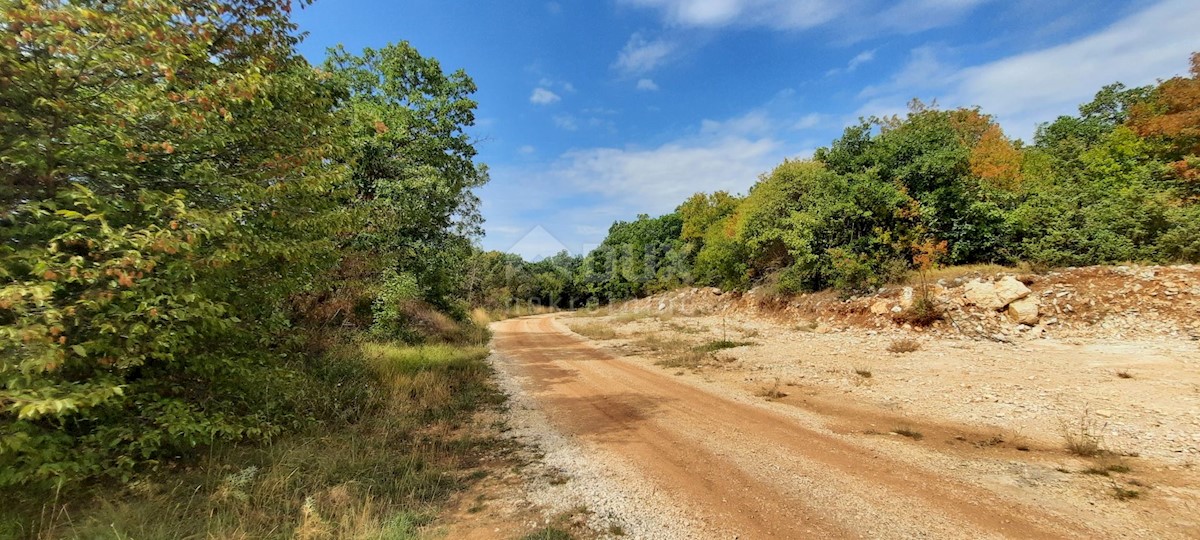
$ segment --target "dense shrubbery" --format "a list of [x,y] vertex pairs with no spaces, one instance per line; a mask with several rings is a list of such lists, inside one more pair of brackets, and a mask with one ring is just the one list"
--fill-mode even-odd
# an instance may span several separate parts
[[413,313],[459,332],[468,313],[460,300],[462,268],[479,221],[472,189],[487,180],[462,129],[473,122],[472,81],[461,73],[449,74],[405,44],[353,56],[337,49],[322,70],[298,56],[288,0],[41,2],[5,0],[0,5],[6,45],[0,49],[0,352],[0,486],[43,486],[102,476],[124,477],[216,442],[265,440],[321,417],[322,377],[339,371],[323,363],[313,346],[317,336],[344,327],[372,328],[387,338],[424,339]]
[[[778,294],[833,288],[849,293],[869,290],[903,277],[922,264],[1027,263],[1043,267],[1125,262],[1200,262],[1200,55],[1195,55],[1191,76],[1174,78],[1156,86],[1128,89],[1118,83],[1104,88],[1074,116],[1065,116],[1039,127],[1032,146],[1007,138],[994,120],[978,109],[939,110],[914,102],[906,117],[871,118],[851,127],[809,161],[787,161],[762,177],[743,198],[723,192],[693,195],[670,215],[614,224],[602,246],[581,259],[556,257],[557,283],[568,283],[570,302],[549,302],[560,306],[633,298],[682,284],[708,285],[737,290],[761,285]],[[507,258],[506,298],[552,300],[531,273],[536,266]],[[479,298],[490,295],[486,279],[473,280]]]

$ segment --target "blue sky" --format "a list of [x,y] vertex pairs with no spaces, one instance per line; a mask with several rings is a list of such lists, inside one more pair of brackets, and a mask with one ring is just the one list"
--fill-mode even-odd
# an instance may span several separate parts
[[741,193],[784,158],[806,158],[861,116],[902,113],[909,99],[935,100],[942,106],[978,106],[997,117],[1010,135],[1028,140],[1039,122],[1070,113],[1103,85],[1117,80],[1134,86],[1186,73],[1189,54],[1200,49],[1200,5],[1196,0],[1126,1],[1006,0],[596,0],[586,1],[320,0],[295,15],[300,28],[310,34],[300,49],[317,63],[327,47],[340,43],[352,50],[406,40],[449,70],[463,68],[479,85],[476,137],[480,161],[491,166],[491,183],[481,190],[486,233],[481,246],[538,258],[564,248],[582,254],[598,244],[613,221],[670,212],[692,192],[722,190]]

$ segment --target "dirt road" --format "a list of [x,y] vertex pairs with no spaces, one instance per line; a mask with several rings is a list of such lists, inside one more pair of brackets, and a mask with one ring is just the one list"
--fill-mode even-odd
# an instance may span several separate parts
[[[794,399],[777,402],[734,398],[718,390],[674,376],[670,372],[613,354],[570,332],[551,316],[507,320],[494,325],[494,345],[507,371],[521,380],[521,390],[535,401],[555,428],[615,467],[637,470],[636,481],[656,492],[658,505],[685,512],[692,520],[665,536],[744,538],[1041,538],[1187,537],[1192,530],[1151,507],[1132,508],[1063,496],[1050,462],[1062,456],[1051,448],[992,448],[981,454],[977,446],[923,442],[860,427],[890,421],[883,412]],[[969,440],[970,426],[929,425],[920,427],[929,439]],[[1011,475],[990,474],[997,464],[1014,471]]]

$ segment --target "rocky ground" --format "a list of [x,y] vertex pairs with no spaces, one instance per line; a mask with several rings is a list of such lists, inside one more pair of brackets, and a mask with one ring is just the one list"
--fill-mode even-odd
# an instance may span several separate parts
[[[487,507],[501,521],[519,514],[523,529],[567,515],[584,535],[678,538],[699,537],[730,531],[687,508],[731,508],[728,522],[786,531],[790,523],[772,514],[811,516],[806,529],[844,537],[913,536],[968,527],[985,536],[1021,536],[1004,521],[992,523],[954,502],[972,489],[1000,504],[1061,519],[1061,537],[1189,537],[1200,534],[1200,466],[1200,269],[1193,267],[1130,267],[1072,269],[1042,275],[1002,273],[937,276],[929,286],[888,287],[873,295],[843,299],[827,292],[781,300],[756,292],[733,294],[702,288],[680,290],[602,310],[559,315],[559,319],[609,355],[599,356],[575,345],[544,345],[559,330],[511,328],[496,363],[514,402],[507,422],[516,438],[535,450],[528,468],[513,474],[506,488],[520,513],[504,518],[503,503]],[[724,491],[723,477],[786,501],[795,485],[809,486],[794,508],[757,508],[753,499]],[[951,492],[924,498],[877,482],[908,468],[901,478],[924,478],[919,483],[961,486]],[[933,518],[882,511],[873,497],[910,497]],[[911,325],[909,316],[926,292],[945,317],[929,327]],[[706,454],[724,464],[725,472],[700,471],[648,480]],[[858,502],[844,508],[835,493],[820,507],[825,480],[860,493]],[[858,478],[864,459],[887,459],[888,468]],[[862,451],[840,478],[837,474],[842,453]],[[765,512],[762,521],[737,522],[739,504],[745,513]],[[811,451],[812,447],[849,444],[830,456]],[[643,407],[648,397],[689,407]],[[1096,447],[1093,455],[1081,455],[1069,447],[1083,443]],[[743,432],[758,421],[765,433]],[[747,437],[764,441],[741,449]],[[735,430],[723,444],[718,433]],[[826,510],[837,518],[825,524]]]

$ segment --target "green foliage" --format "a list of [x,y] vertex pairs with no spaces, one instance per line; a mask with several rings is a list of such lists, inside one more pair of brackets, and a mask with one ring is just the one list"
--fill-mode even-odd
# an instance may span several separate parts
[[324,71],[313,68],[294,50],[298,40],[286,0],[91,2],[32,2],[0,1],[6,43],[0,53],[0,353],[0,487],[45,487],[105,476],[124,479],[214,444],[268,440],[315,421],[330,420],[312,400],[314,392],[340,403],[363,397],[330,379],[354,380],[353,372],[322,364],[317,340],[330,329],[365,318],[376,333],[442,340],[478,340],[484,332],[466,323],[461,299],[463,267],[480,220],[472,190],[487,179],[463,130],[473,122],[473,84],[463,73],[443,74],[437,63],[402,43],[355,57],[337,49]]
[[[1195,157],[1199,130],[1193,99],[1200,85],[1200,55],[1196,55],[1192,78],[1177,77],[1153,87],[1126,88],[1120,83],[1104,87],[1076,116],[1064,116],[1039,127],[1033,147],[1007,138],[994,119],[977,109],[940,110],[914,101],[907,116],[863,119],[808,161],[785,161],[754,184],[743,199],[724,192],[693,195],[663,220],[681,221],[677,236],[671,239],[645,215],[632,224],[617,222],[602,246],[585,257],[576,276],[587,292],[608,299],[626,298],[689,282],[737,291],[762,286],[767,297],[832,287],[846,294],[867,292],[934,263],[924,247],[937,246],[937,262],[953,264],[1005,264],[1022,260],[1048,266],[1144,261],[1151,262],[1196,261],[1200,254],[1197,200],[1200,159]],[[910,315],[915,324],[928,324],[941,316],[935,306],[921,306]],[[644,257],[647,236],[669,256]]]
[[[440,504],[478,478],[468,472],[480,465],[480,456],[493,454],[501,442],[488,437],[463,437],[455,427],[468,421],[475,412],[499,406],[503,397],[491,382],[485,347],[405,347],[387,343],[370,342],[337,347],[321,360],[336,371],[307,397],[329,422],[298,433],[282,436],[268,445],[217,445],[194,462],[140,481],[121,491],[105,484],[86,490],[65,490],[56,498],[27,490],[6,498],[0,513],[0,538],[59,538],[417,538],[419,529],[433,521]],[[352,397],[347,388],[354,388],[353,400],[330,401],[331,389]]]
[[476,152],[465,130],[474,123],[474,82],[462,71],[445,74],[437,60],[421,56],[410,44],[404,42],[379,49],[366,49],[359,55],[351,55],[342,48],[331,49],[325,67],[342,98],[337,112],[344,125],[339,160],[349,166],[351,191],[346,202],[351,220],[343,241],[344,267],[357,269],[354,278],[375,284],[390,273],[409,274],[420,286],[420,299],[462,317],[466,308],[457,299],[462,288],[466,262],[472,253],[470,238],[480,232],[479,202],[472,190],[488,180],[486,168],[473,162]]
[[0,102],[5,104],[0,160],[5,189],[0,226],[0,318],[4,319],[0,397],[0,485],[57,483],[102,475],[126,478],[139,469],[218,441],[265,440],[304,420],[290,397],[298,378],[283,353],[289,341],[283,302],[331,258],[329,195],[341,179],[340,170],[325,163],[332,126],[330,93],[296,53],[286,2],[245,0],[226,3],[147,1],[116,7],[105,4],[5,2],[2,7],[10,41],[0,52]]

